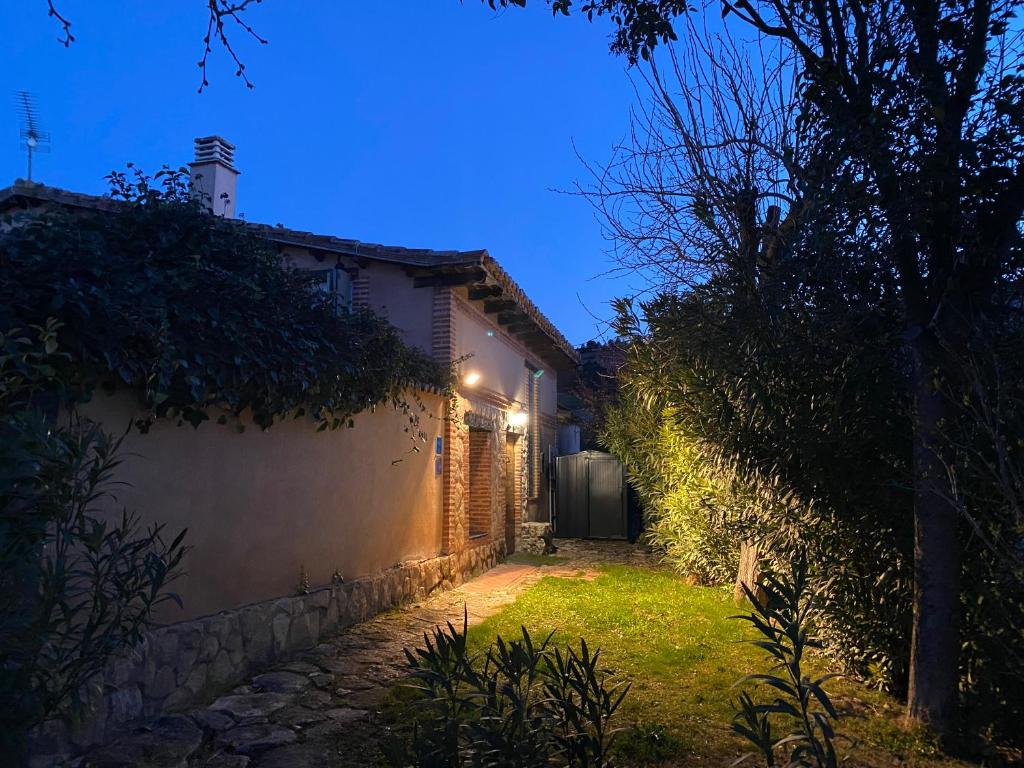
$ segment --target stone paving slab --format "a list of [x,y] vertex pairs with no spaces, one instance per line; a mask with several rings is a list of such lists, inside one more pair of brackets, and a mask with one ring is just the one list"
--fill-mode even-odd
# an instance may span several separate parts
[[382,614],[338,633],[309,652],[254,676],[248,685],[239,686],[201,710],[162,719],[168,727],[166,750],[162,750],[160,721],[97,752],[83,764],[100,768],[125,766],[143,756],[148,764],[180,768],[337,768],[375,764],[384,726],[377,714],[390,686],[405,673],[404,648],[421,644],[423,634],[446,622],[461,626],[465,610],[472,627],[515,600],[518,595],[544,577],[593,578],[598,565],[608,563],[651,564],[650,556],[626,542],[587,542],[556,540],[561,550],[552,565],[507,562],[454,589]]

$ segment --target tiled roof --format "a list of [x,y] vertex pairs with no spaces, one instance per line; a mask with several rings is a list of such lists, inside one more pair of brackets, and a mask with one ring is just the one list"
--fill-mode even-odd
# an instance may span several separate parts
[[[529,298],[523,290],[485,250],[468,251],[417,249],[382,245],[264,224],[244,222],[256,234],[278,244],[309,248],[372,261],[391,263],[423,269],[430,272],[471,271],[476,268],[484,273],[496,290],[495,294],[513,301],[520,312],[527,316],[547,342],[574,366],[579,360],[576,350]],[[74,207],[115,212],[124,204],[109,197],[83,194],[18,179],[12,186],[0,190],[0,208],[7,208],[21,201],[47,202]]]

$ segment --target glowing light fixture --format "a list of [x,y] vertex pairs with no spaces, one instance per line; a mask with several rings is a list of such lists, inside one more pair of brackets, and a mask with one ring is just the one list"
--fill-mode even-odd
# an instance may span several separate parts
[[544,374],[544,370],[540,369],[539,369],[535,371],[534,370],[533,376],[536,380],[537,379],[541,378]]
[[466,374],[463,379],[463,383],[467,386],[471,387],[476,385],[480,380],[481,376],[479,372],[473,371]]
[[508,418],[509,425],[513,427],[522,427],[526,425],[528,421],[528,416],[527,412],[521,410],[516,412],[511,413]]

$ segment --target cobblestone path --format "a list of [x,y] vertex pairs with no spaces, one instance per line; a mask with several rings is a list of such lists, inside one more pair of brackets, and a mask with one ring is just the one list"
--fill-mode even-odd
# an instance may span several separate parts
[[642,550],[624,542],[558,541],[560,550],[552,565],[507,562],[456,588],[401,607],[345,630],[295,660],[278,665],[216,700],[207,709],[158,718],[145,729],[119,740],[92,755],[86,764],[100,768],[125,768],[143,765],[153,768],[343,768],[375,765],[386,727],[378,713],[390,685],[404,674],[404,648],[420,644],[424,633],[449,621],[460,626],[465,608],[471,627],[497,612],[542,577],[592,577],[596,565],[607,563],[649,564],[651,559]]

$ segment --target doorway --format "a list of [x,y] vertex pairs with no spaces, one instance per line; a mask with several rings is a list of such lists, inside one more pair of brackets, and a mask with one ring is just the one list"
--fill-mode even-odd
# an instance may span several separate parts
[[586,451],[556,458],[556,499],[555,536],[570,538],[594,538],[627,539],[629,535],[627,514],[628,504],[626,474],[623,464],[611,454],[595,451]]

